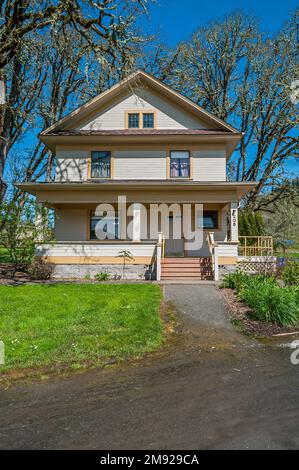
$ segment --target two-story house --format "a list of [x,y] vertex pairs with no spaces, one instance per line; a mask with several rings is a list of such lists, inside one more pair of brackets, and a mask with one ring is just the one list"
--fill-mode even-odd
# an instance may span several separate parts
[[[229,182],[226,176],[226,164],[243,135],[240,132],[142,70],[137,72],[89,101],[41,133],[39,138],[56,156],[55,182],[21,183],[19,187],[36,196],[37,201],[55,210],[55,243],[38,246],[37,255],[55,264],[57,276],[74,277],[106,271],[112,274],[121,273],[122,258],[118,257],[120,250],[129,250],[134,258],[127,261],[128,267],[126,277],[133,278],[172,279],[176,278],[197,279],[213,276],[218,279],[218,266],[236,265],[238,256],[238,205],[241,198],[252,189],[255,183]],[[191,246],[183,229],[187,216],[191,219],[191,230],[200,229],[203,234],[201,242]],[[158,221],[144,231],[145,222],[151,222],[152,214],[158,214]],[[161,209],[161,203],[174,210],[167,213]],[[108,205],[106,211],[97,207],[104,204]],[[99,232],[108,234],[105,240]],[[177,235],[178,226],[183,230]]]

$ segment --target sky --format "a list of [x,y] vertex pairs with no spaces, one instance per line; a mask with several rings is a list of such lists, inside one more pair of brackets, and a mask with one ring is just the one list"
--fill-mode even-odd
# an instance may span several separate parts
[[201,26],[213,20],[221,19],[225,15],[237,10],[243,10],[245,13],[254,15],[260,21],[261,29],[270,35],[277,32],[281,26],[289,17],[290,12],[299,6],[299,0],[225,0],[157,0],[156,4],[150,6],[149,11],[150,16],[149,23],[145,26],[150,33],[159,34],[160,40],[170,47],[175,46],[178,42],[186,40]]
[[[282,26],[290,17],[290,13],[299,7],[299,0],[225,0],[158,0],[149,7],[149,19],[143,23],[144,29],[146,33],[157,35],[160,42],[171,48],[176,46],[179,42],[188,40],[198,28],[214,20],[221,20],[224,16],[236,11],[240,10],[255,17],[260,24],[261,29],[267,36],[271,36],[278,32]],[[287,163],[288,170],[293,176],[299,174],[298,162],[292,160]]]

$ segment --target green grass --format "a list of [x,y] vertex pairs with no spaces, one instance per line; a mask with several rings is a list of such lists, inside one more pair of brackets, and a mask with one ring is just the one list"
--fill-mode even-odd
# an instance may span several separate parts
[[108,357],[122,358],[154,350],[160,346],[163,338],[161,321],[159,315],[161,292],[158,286],[133,284],[123,285],[60,285],[30,285],[17,287],[7,286],[0,286],[0,340],[4,340],[6,365],[0,366],[3,370],[21,368],[60,365],[78,366],[87,362],[97,363]]

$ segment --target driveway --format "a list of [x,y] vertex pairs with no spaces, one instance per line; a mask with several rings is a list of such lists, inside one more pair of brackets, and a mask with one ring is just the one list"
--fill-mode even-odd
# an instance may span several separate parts
[[[293,449],[299,447],[298,421],[299,417],[299,366],[290,365],[289,350],[270,346],[264,347],[239,335],[229,324],[227,308],[213,286],[184,286],[166,286],[165,296],[180,310],[187,331],[182,334],[180,340],[172,345],[169,352],[148,357],[137,363],[103,370],[96,370],[66,379],[57,379],[44,383],[16,386],[9,390],[0,392],[0,414],[1,418],[0,447],[14,449],[244,449]],[[217,298],[222,306],[208,313],[207,308],[212,308],[210,298]],[[202,342],[203,337],[200,331],[205,329],[211,333],[207,341]],[[218,341],[227,334],[229,340]]]

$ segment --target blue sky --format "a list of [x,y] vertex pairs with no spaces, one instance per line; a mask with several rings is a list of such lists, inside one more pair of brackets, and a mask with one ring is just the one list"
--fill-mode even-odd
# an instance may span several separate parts
[[220,19],[225,15],[237,10],[243,10],[245,13],[254,15],[260,21],[261,29],[267,32],[271,35],[279,30],[283,22],[287,20],[291,11],[299,6],[299,0],[288,0],[284,1],[272,0],[211,0],[207,1],[195,0],[157,0],[157,4],[150,6],[150,22],[146,27],[150,33],[159,34],[159,39],[169,46],[173,47],[180,41],[187,40],[198,27],[208,22],[216,19]]
[[[148,33],[157,35],[160,42],[164,43],[167,47],[175,47],[178,43],[189,39],[198,28],[214,20],[220,20],[226,15],[235,11],[241,10],[245,13],[255,16],[260,25],[261,29],[265,34],[270,36],[278,32],[282,26],[290,17],[290,13],[299,7],[299,0],[288,0],[284,1],[270,0],[211,0],[207,1],[195,0],[157,0],[156,4],[151,5],[149,9],[149,19],[143,23],[144,30]],[[293,160],[288,162],[287,167],[291,175],[299,174],[298,163]]]

